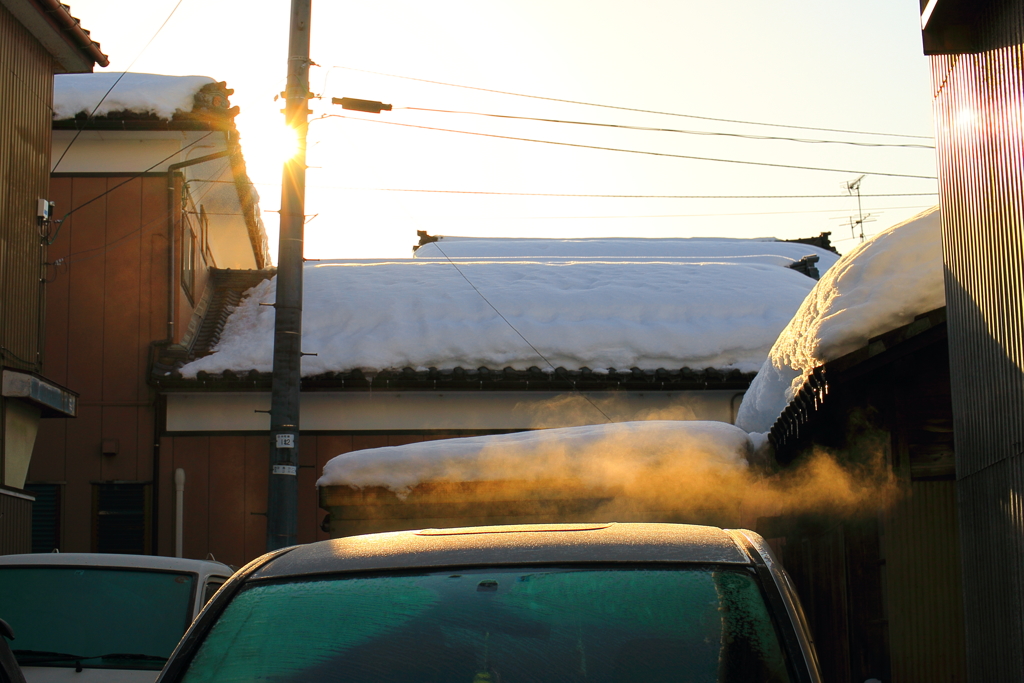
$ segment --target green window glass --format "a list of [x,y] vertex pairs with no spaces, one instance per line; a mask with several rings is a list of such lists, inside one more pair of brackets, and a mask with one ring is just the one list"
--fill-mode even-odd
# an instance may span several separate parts
[[11,646],[21,666],[64,666],[90,668],[160,669],[189,625],[196,575],[190,573],[79,567],[31,567],[9,566],[0,568],[0,612],[18,636]]
[[369,683],[388,682],[514,683],[520,681],[632,682],[655,683],[661,681],[782,683],[790,680],[783,652],[754,576],[743,568],[627,569],[588,569],[518,568],[510,569],[318,579],[283,583],[257,583],[237,595],[210,631],[183,678],[187,683],[272,681]]

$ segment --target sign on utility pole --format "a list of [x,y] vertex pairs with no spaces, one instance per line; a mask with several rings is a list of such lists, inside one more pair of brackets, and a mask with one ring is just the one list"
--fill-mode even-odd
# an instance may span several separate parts
[[285,117],[288,126],[295,131],[298,144],[297,153],[285,162],[283,171],[276,299],[271,409],[270,414],[270,466],[267,515],[267,551],[297,544],[297,520],[300,405],[300,381],[302,304],[304,211],[309,88],[311,0],[291,0],[291,10]]

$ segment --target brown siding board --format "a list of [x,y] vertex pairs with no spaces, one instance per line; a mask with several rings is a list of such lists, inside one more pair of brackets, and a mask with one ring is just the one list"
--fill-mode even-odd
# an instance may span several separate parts
[[[69,342],[68,331],[68,304],[70,292],[70,280],[66,266],[47,268],[45,331],[44,362],[43,369],[44,375],[61,384],[67,384],[67,355]],[[50,197],[57,203],[60,216],[70,208],[72,185],[71,179],[64,178],[52,180]],[[47,261],[52,262],[68,258],[70,242],[65,231],[67,224],[48,249]],[[69,225],[74,219],[70,216],[67,221]]]
[[107,178],[107,220],[103,258],[105,265],[102,324],[103,328],[103,401],[139,401],[135,374],[141,341],[139,337],[139,296],[137,284],[139,276],[138,233],[140,222],[140,198],[141,182],[137,179],[116,187],[125,180],[118,178]]
[[245,465],[245,507],[246,511],[245,546],[245,556],[247,561],[266,553],[266,519],[269,466],[269,444],[267,436],[246,436],[245,441],[246,458]]
[[317,527],[319,523],[319,518],[318,498],[315,484],[317,477],[317,446],[318,436],[301,435],[299,446],[299,462],[300,466],[297,475],[298,494],[297,539],[298,543],[309,543],[317,540]]
[[353,435],[352,440],[352,450],[359,450],[384,447],[388,446],[388,435]]
[[144,481],[153,481],[153,465],[155,425],[155,409],[150,406],[136,410],[136,421],[137,425],[136,436],[136,465],[138,479]]
[[[102,400],[103,372],[103,302],[105,271],[104,258],[81,258],[87,255],[94,256],[103,248],[106,218],[105,198],[101,198],[77,212],[69,233],[72,262],[67,272],[70,277],[68,375],[69,388],[78,392],[83,402]],[[106,188],[105,178],[75,178],[72,202],[77,206],[100,195]]]
[[203,559],[209,551],[209,436],[177,437],[174,459],[174,469],[181,468],[185,471],[184,505],[184,522],[183,553],[185,557]]
[[143,347],[138,358],[138,391],[140,396],[148,395],[150,391],[147,381],[149,358],[149,343],[166,337],[167,322],[166,293],[167,281],[166,262],[167,258],[166,225],[167,221],[166,200],[167,191],[165,178],[144,177],[142,181],[141,200],[141,225],[139,247],[139,333]]
[[160,462],[158,508],[158,555],[173,556],[175,547],[174,530],[174,510],[175,492],[173,476],[174,468],[174,458],[176,450],[176,438],[163,436],[160,440]]
[[101,442],[101,407],[80,404],[77,419],[67,420],[67,440],[66,461],[67,483],[65,490],[65,505],[62,510],[65,534],[65,550],[69,552],[91,552],[92,522],[92,493],[91,482],[103,480],[100,448]]
[[245,436],[216,436],[209,439],[210,500],[209,505],[210,529],[210,550],[219,561],[238,566],[245,564],[245,537],[246,517],[244,479],[246,461]]
[[[101,440],[114,439],[118,441],[118,453],[114,455],[101,455],[102,479],[106,481],[137,481],[141,479],[138,468],[137,446],[138,440],[138,427],[137,416],[139,408],[132,406],[102,406],[101,411]],[[102,443],[97,446],[101,449]]]

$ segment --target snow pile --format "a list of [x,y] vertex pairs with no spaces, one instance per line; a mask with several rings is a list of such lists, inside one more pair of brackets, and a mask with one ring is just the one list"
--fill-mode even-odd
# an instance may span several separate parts
[[356,451],[337,456],[327,463],[317,486],[385,487],[403,498],[420,483],[504,481],[544,483],[570,480],[595,489],[630,488],[631,484],[655,486],[657,474],[681,467],[691,474],[706,469],[721,471],[746,470],[751,447],[747,434],[734,426],[717,422],[648,421],[543,430],[500,435],[450,439]]
[[866,345],[871,338],[911,322],[917,315],[945,306],[939,209],[934,207],[903,223],[887,229],[845,256],[821,278],[775,343],[770,354],[748,391],[738,412],[737,425],[750,432],[767,432],[814,368]]
[[756,263],[786,267],[808,255],[817,255],[820,259],[816,266],[823,273],[839,259],[837,254],[818,247],[797,243],[779,241],[772,238],[756,239],[692,238],[606,238],[560,239],[476,238],[444,236],[437,242],[423,245],[414,253],[415,259],[518,259],[619,260],[654,259],[666,261]]
[[[192,110],[194,96],[204,86],[215,82],[212,78],[201,76],[173,76],[137,73],[123,73],[111,73],[59,74],[54,76],[54,120],[74,118],[80,111],[90,115],[96,106],[101,103],[94,115],[101,116],[120,111],[128,111],[141,114],[154,113],[162,119],[170,120],[176,111],[188,112]],[[116,87],[107,94],[116,81]]]
[[[331,261],[305,265],[302,351],[319,355],[302,358],[303,377],[334,371],[465,367],[566,369],[693,368],[758,370],[776,338],[816,281],[791,269],[758,264],[643,261],[458,261],[457,268],[445,260],[413,260],[395,261]],[[272,365],[274,308],[259,305],[275,301],[275,278],[252,289],[229,317],[214,353],[182,367],[182,376],[193,377],[200,371],[270,372]]]

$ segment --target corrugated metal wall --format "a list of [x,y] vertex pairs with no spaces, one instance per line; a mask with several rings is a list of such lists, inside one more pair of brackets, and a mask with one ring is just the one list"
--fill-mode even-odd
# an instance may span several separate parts
[[949,625],[963,622],[959,561],[959,547],[957,531],[955,482],[949,481],[912,481],[907,494],[886,516],[886,562],[890,649],[893,681],[942,681],[948,683],[966,682],[962,631]]
[[0,555],[23,553],[31,552],[31,526],[33,501],[32,496],[16,491],[0,489]]
[[932,56],[932,70],[941,198],[953,398],[959,520],[961,532],[968,668],[968,680],[992,682],[1024,681],[1024,372],[1024,103],[1024,1],[1009,0],[977,4],[972,14],[972,49],[994,48],[972,54]]
[[53,59],[4,6],[0,6],[0,344],[3,348],[2,361],[6,365],[27,369],[37,369],[40,304],[39,280],[43,258],[36,222],[36,200],[47,196],[53,78]]

